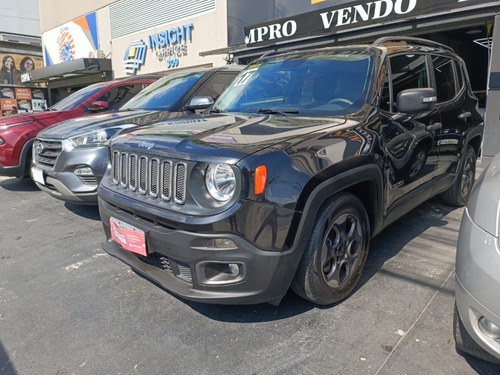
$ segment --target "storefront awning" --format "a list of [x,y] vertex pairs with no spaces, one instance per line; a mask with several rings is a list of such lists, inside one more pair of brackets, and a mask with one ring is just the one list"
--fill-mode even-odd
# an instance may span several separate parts
[[49,82],[57,80],[93,75],[106,73],[105,75],[112,72],[110,59],[80,58],[71,61],[57,64],[37,69],[25,74],[21,77],[23,82],[29,82],[38,83]]

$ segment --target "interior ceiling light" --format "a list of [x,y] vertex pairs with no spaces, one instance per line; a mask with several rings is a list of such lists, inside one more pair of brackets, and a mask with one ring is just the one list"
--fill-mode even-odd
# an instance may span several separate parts
[[479,29],[474,29],[467,31],[466,34],[469,35],[476,35],[482,33],[483,31]]

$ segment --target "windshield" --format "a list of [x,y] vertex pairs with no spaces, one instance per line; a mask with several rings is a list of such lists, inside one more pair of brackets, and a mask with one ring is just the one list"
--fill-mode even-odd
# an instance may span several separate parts
[[214,106],[214,111],[229,112],[275,113],[298,114],[308,116],[320,116],[339,115],[357,112],[366,101],[371,87],[370,82],[373,69],[373,54],[364,50],[360,51],[319,52],[273,57],[251,64],[242,72],[237,77],[221,96]]
[[143,90],[119,109],[122,110],[130,110],[143,109],[169,111],[177,111],[181,110],[182,101],[187,92],[192,89],[195,84],[204,76],[203,72],[196,71],[187,73],[173,75],[169,75],[158,80]]
[[99,84],[94,84],[81,89],[75,92],[53,105],[49,110],[57,111],[61,111],[72,110],[80,106],[82,102],[86,101],[88,99],[100,91],[105,87],[109,85],[109,83],[97,83]]

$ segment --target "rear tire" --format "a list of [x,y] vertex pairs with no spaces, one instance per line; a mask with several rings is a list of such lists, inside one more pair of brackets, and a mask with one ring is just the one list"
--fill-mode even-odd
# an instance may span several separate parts
[[463,162],[455,182],[449,188],[441,194],[441,198],[445,204],[457,207],[461,207],[466,204],[472,189],[475,180],[476,164],[476,159],[477,159],[475,151],[473,147],[469,145],[465,154]]
[[453,325],[453,329],[454,337],[456,345],[457,352],[461,354],[466,353],[483,360],[496,364],[500,364],[500,360],[489,353],[485,350],[478,344],[474,341],[465,328],[461,320],[456,304],[455,305],[454,312]]
[[291,286],[292,290],[301,297],[319,305],[328,305],[340,301],[349,295],[357,284],[359,280],[367,258],[370,234],[366,210],[360,200],[350,193],[340,193],[329,199],[320,210],[313,227],[312,232],[297,272]]

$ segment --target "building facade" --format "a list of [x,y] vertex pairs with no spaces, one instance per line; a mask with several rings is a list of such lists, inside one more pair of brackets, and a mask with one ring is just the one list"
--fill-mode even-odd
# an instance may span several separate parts
[[33,72],[30,79],[35,82],[46,82],[51,89],[52,101],[58,100],[77,89],[94,82],[111,79],[117,79],[133,75],[164,73],[175,70],[204,66],[208,67],[226,64],[225,55],[215,54],[206,57],[199,54],[204,51],[227,47],[226,0],[195,0],[156,2],[129,0],[116,1],[96,0],[75,3],[62,0],[44,0],[40,10],[43,46],[44,68]]

